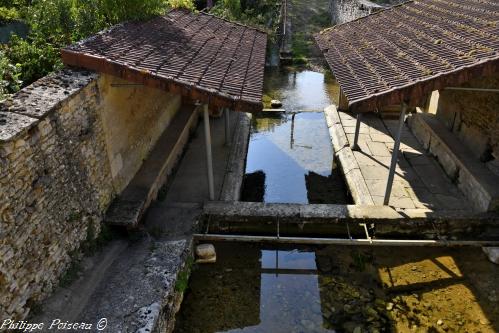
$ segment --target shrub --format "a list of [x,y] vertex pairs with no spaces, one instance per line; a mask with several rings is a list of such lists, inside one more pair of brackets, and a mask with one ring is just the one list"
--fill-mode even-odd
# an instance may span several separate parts
[[0,23],[4,24],[5,23],[13,21],[18,20],[20,16],[18,10],[15,8],[0,7]]
[[22,82],[19,78],[20,74],[20,66],[12,64],[3,51],[0,51],[0,100],[3,100],[7,94],[12,93],[18,90]]
[[16,36],[13,36],[6,51],[6,54],[12,63],[16,63],[21,70],[20,78],[25,86],[44,76],[56,69],[60,68],[62,65],[60,58],[59,49],[55,46],[42,39],[28,40],[24,40]]
[[192,0],[168,0],[167,3],[169,7],[174,8],[185,8],[190,10],[194,10],[195,8],[194,4]]

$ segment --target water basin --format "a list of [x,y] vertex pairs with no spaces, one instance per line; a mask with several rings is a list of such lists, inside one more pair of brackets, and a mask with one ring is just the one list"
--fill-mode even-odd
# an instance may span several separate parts
[[176,324],[176,333],[251,332],[279,333],[304,332],[494,332],[499,328],[499,309],[496,305],[499,292],[499,267],[486,261],[478,248],[450,249],[420,248],[397,248],[395,257],[393,248],[361,248],[334,246],[322,247],[270,247],[257,244],[215,243],[217,251],[217,264],[195,266]]
[[266,74],[265,89],[268,98],[280,99],[286,112],[262,112],[253,116],[251,130],[242,200],[247,201],[277,203],[348,203],[347,190],[340,173],[333,163],[333,150],[323,111],[324,108],[333,103],[337,85],[326,74],[309,71],[283,70],[274,70]]

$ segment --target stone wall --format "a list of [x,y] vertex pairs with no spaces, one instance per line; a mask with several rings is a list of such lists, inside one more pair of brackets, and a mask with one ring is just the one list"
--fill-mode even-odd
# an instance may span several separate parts
[[401,3],[407,0],[376,0],[372,1],[366,0],[329,0],[329,11],[333,25],[349,22],[377,11]]
[[[457,135],[462,142],[474,153],[476,158],[487,164],[491,170],[499,174],[499,93],[493,92],[460,91],[452,90],[442,90],[437,94],[433,94],[430,104],[437,104],[436,113],[437,117],[445,124],[447,128]],[[473,80],[462,87],[486,88],[499,89],[499,75],[491,77],[487,77]]]
[[333,25],[349,22],[358,18],[368,15],[374,11],[382,9],[383,7],[375,3],[371,2],[367,0],[329,0],[329,11],[331,16],[331,20]]
[[[25,318],[32,303],[41,301],[53,290],[84,242],[93,240],[100,233],[103,216],[111,201],[130,180],[180,105],[180,98],[145,87],[110,87],[110,83],[124,83],[119,79],[84,71],[66,69],[58,73],[46,77],[25,88],[0,106],[0,320]],[[118,153],[123,162],[120,168],[114,165]]]

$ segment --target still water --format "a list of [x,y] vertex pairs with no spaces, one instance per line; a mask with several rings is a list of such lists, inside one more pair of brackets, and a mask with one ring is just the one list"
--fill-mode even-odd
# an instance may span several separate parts
[[311,71],[278,70],[267,73],[265,84],[265,93],[268,99],[280,99],[286,112],[263,112],[253,116],[247,159],[246,174],[243,189],[243,201],[255,201],[287,203],[348,203],[346,189],[339,171],[333,166],[333,151],[323,109],[333,103],[337,85],[328,75]]
[[479,249],[459,249],[399,248],[395,257],[392,248],[359,248],[334,246],[322,247],[269,247],[256,244],[215,243],[217,254],[217,264],[195,266],[176,324],[176,333],[253,332],[270,333],[331,332],[494,332],[499,329],[497,299],[499,291],[499,267],[487,262]]

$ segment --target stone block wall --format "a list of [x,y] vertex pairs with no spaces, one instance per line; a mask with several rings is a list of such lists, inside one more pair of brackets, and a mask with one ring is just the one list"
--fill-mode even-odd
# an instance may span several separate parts
[[[446,126],[450,130],[472,151],[476,158],[487,164],[490,169],[499,175],[499,93],[495,92],[462,91],[452,90],[442,90],[433,98],[438,98],[437,104],[436,115]],[[499,89],[499,75],[472,80],[461,87]]]
[[[181,99],[166,92],[144,87],[111,87],[112,83],[124,83],[120,79],[81,70],[65,69],[60,72],[45,77],[15,94],[12,99],[0,103],[0,319],[24,319],[29,312],[30,305],[42,301],[57,285],[84,241],[90,241],[99,235],[104,215],[112,200],[128,183],[180,107]],[[113,171],[113,160],[119,153],[124,163]]]
[[331,18],[332,25],[340,24],[352,21],[388,7],[399,4],[407,0],[334,0],[329,0],[329,11]]
[[356,19],[370,14],[375,11],[384,8],[376,3],[371,2],[367,0],[329,0],[329,11],[331,16],[331,20],[333,25],[340,24],[352,21]]
[[85,239],[95,237],[100,231],[102,215],[114,194],[104,140],[103,126],[97,114],[97,106],[100,98],[96,83],[97,76],[89,72],[65,70],[37,81],[14,96],[13,100],[3,103],[0,113],[0,318],[24,318],[29,310],[29,303],[39,301],[49,294],[71,261],[71,255]]

